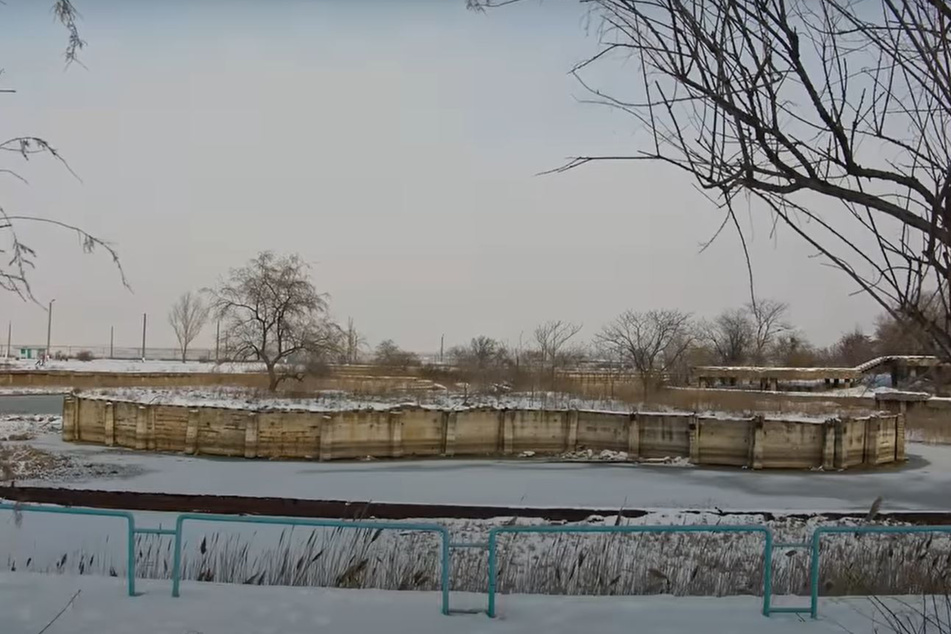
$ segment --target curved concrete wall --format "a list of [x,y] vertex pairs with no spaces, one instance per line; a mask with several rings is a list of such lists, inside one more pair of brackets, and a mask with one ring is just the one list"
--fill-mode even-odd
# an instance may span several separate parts
[[445,410],[414,408],[328,412],[288,411],[258,411],[204,407],[191,407],[112,401],[74,396],[64,400],[63,439],[146,450],[225,456],[327,460],[372,457],[514,455],[528,450],[541,454],[556,454],[581,449],[625,451],[631,459],[684,458],[695,464],[761,468],[808,468],[841,469],[864,465],[872,466],[904,460],[904,417],[896,414],[813,422],[761,418],[728,419],[669,413],[620,413],[574,410],[510,410],[488,409]]

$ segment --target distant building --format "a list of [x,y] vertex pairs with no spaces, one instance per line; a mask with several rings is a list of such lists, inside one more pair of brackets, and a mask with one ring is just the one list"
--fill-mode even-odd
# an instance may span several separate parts
[[26,360],[36,360],[44,358],[46,350],[46,347],[21,347],[18,351],[18,358]]

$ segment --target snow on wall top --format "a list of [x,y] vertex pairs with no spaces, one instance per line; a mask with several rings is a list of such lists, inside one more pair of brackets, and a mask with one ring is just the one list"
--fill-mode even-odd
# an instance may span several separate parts
[[[510,394],[501,396],[445,394],[434,394],[426,398],[386,397],[361,398],[339,391],[322,392],[311,398],[285,398],[263,395],[238,388],[221,387],[212,389],[115,388],[78,391],[77,395],[90,399],[190,407],[208,407],[262,411],[296,411],[319,412],[354,411],[386,411],[398,409],[421,409],[462,411],[475,409],[576,410],[588,413],[625,414],[635,413],[634,405],[617,401],[580,399],[562,393]],[[636,409],[637,413],[674,416],[696,416],[701,419],[748,421],[753,416],[711,411],[695,412],[655,406],[652,410]],[[760,413],[764,420],[811,423],[824,423],[829,416],[816,416],[803,413],[776,413]]]

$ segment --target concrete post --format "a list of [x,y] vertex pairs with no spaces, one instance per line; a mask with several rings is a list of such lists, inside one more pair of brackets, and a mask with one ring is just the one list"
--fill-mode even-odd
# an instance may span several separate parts
[[156,440],[155,436],[156,418],[156,413],[157,407],[151,404],[148,408],[146,434],[146,448],[151,451],[156,450]]
[[104,444],[107,446],[114,446],[115,442],[115,408],[113,402],[106,402],[104,410],[104,415],[105,419],[104,424]]
[[403,456],[402,433],[402,412],[398,411],[390,411],[388,414],[388,421],[390,440],[390,456],[396,458]]
[[896,462],[906,460],[905,452],[905,416],[902,412],[895,416],[895,454],[894,458]]
[[187,417],[184,453],[193,455],[198,453],[198,429],[200,410],[191,408],[188,412]]
[[822,468],[827,471],[835,469],[836,451],[836,419],[828,419],[823,425],[823,450],[821,464]]
[[844,420],[840,419],[836,419],[833,426],[835,435],[835,451],[834,468],[840,470],[846,468],[846,462],[844,436],[846,425]]
[[749,466],[752,469],[762,469],[763,465],[764,431],[764,420],[762,416],[755,416],[752,422],[753,427],[751,435],[751,458]]
[[256,458],[258,454],[259,428],[259,420],[256,412],[249,412],[246,420],[245,435],[245,443],[244,454],[245,458]]
[[328,461],[333,459],[333,429],[335,422],[331,415],[324,415],[321,422],[320,436],[319,461]]
[[567,421],[567,427],[564,446],[564,451],[567,452],[576,450],[577,446],[578,431],[579,417],[579,413],[577,409],[573,409],[568,411],[566,419]]
[[640,426],[637,412],[630,414],[628,421],[627,438],[627,452],[630,458],[640,458]]
[[777,391],[779,390],[778,385],[778,379],[776,378],[771,378],[769,382],[771,391]]
[[879,447],[878,439],[880,426],[883,420],[877,416],[873,416],[865,420],[864,441],[863,464],[867,466],[874,466],[878,463]]
[[78,400],[71,396],[67,396],[64,400],[63,409],[63,420],[62,437],[64,441],[73,441],[77,439],[77,426]]
[[514,419],[516,412],[513,410],[500,410],[501,442],[501,454],[512,454],[514,447]]
[[696,416],[690,416],[688,424],[689,444],[689,459],[692,464],[700,464],[700,431],[699,422]]
[[443,412],[443,433],[442,454],[446,456],[453,456],[455,453],[455,446],[457,423],[457,412],[448,410]]
[[148,445],[148,427],[149,409],[145,406],[139,405],[136,411],[135,450],[146,450]]

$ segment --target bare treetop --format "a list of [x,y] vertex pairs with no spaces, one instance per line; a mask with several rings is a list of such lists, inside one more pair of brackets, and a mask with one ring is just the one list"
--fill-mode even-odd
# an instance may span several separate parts
[[317,292],[310,278],[308,265],[297,255],[280,256],[266,250],[241,268],[231,270],[228,276],[216,287],[210,290],[213,308],[225,324],[225,343],[234,359],[261,361],[266,367],[270,378],[269,389],[274,390],[282,380],[298,376],[292,364],[294,357],[302,353],[322,354],[339,343],[338,328],[327,319],[328,295]]
[[188,347],[200,333],[208,319],[210,307],[206,305],[201,296],[190,291],[181,295],[171,309],[168,316],[169,322],[172,327],[181,351],[183,364],[186,360]]
[[690,325],[690,315],[677,310],[654,310],[639,312],[629,310],[621,314],[598,333],[597,338],[601,346],[613,354],[624,366],[633,368],[639,373],[645,393],[658,383],[684,355],[693,341]]
[[537,326],[533,333],[542,365],[549,365],[553,367],[561,361],[567,345],[583,328],[582,324],[558,320],[549,320]]

